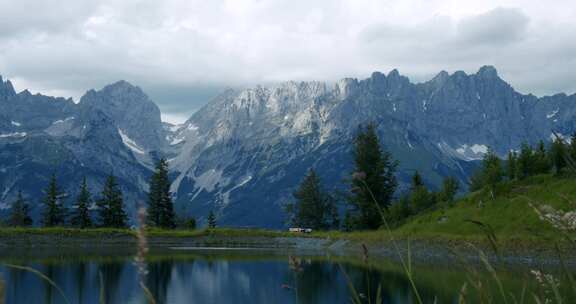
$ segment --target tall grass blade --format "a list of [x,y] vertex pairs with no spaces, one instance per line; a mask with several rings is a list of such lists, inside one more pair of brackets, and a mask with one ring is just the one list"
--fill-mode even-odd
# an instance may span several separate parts
[[424,304],[414,280],[413,275],[404,259],[397,243],[392,233],[390,226],[387,221],[384,212],[378,202],[370,188],[368,184],[362,179],[360,180],[364,185],[376,207],[381,217],[384,224],[385,228],[389,235],[395,251],[399,258],[402,266],[404,270],[411,285],[413,291],[419,304]]
[[500,293],[502,297],[503,303],[508,303],[506,294],[504,290],[504,288],[500,279],[498,275],[486,256],[484,252],[480,250],[479,252],[480,254],[480,258],[483,263],[488,271],[492,276],[496,283],[499,289]]
[[105,288],[103,276],[102,272],[100,270],[99,275],[100,288],[99,295],[99,303],[102,304],[106,304],[105,295]]
[[361,301],[356,289],[353,284],[350,278],[344,269],[342,265],[343,264],[338,263],[339,267],[344,276],[345,279],[350,291],[352,294],[352,302],[356,304],[362,304],[362,301]]
[[71,303],[66,296],[61,288],[51,279],[47,276],[41,272],[33,268],[19,265],[2,263],[3,266],[10,268],[26,271],[34,274],[51,285],[51,286],[55,288],[65,301],[65,302],[69,304]]

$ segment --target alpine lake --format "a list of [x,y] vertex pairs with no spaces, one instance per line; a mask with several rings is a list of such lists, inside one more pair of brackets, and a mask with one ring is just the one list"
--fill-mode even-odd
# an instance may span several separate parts
[[[156,303],[252,303],[357,303],[358,299],[362,303],[418,303],[410,280],[398,259],[372,258],[357,256],[334,256],[317,252],[291,252],[287,250],[247,248],[187,248],[181,247],[150,251],[146,258],[147,272],[143,278],[136,265],[133,249],[111,248],[104,250],[83,249],[49,250],[41,248],[4,252],[0,257],[0,283],[6,303],[123,303],[151,303],[141,285],[141,281],[153,296]],[[500,303],[501,292],[500,283],[505,289],[505,293],[521,296],[524,288],[537,288],[530,266],[511,266],[495,267],[497,272],[491,272],[481,263],[463,266],[455,260],[448,259],[442,263],[434,263],[423,261],[411,261],[410,265],[414,280],[423,303],[457,303],[462,296],[468,299],[467,303],[476,303],[479,297],[489,297],[493,303]],[[480,288],[474,284],[481,281]]]

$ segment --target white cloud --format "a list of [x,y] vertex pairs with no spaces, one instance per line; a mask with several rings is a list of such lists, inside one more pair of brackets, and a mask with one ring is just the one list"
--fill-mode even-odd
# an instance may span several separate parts
[[[571,1],[538,1],[512,0],[504,1],[414,0],[392,1],[370,0],[320,0],[316,1],[276,0],[261,1],[253,0],[206,1],[182,0],[149,1],[139,0],[116,1],[112,0],[90,1],[59,0],[55,1],[0,0],[0,74],[16,80],[16,87],[77,97],[87,90],[124,78],[143,87],[146,92],[147,85],[189,87],[193,97],[195,87],[239,86],[294,79],[303,80],[316,79],[330,81],[345,77],[366,77],[374,70],[386,71],[396,68],[415,80],[424,80],[441,70],[475,72],[483,63],[497,66],[501,75],[520,91],[545,94],[563,91],[571,93],[576,91],[575,60],[576,43],[572,37],[576,22],[576,4]],[[197,108],[201,100],[192,105],[183,101],[180,111],[170,104],[168,114],[175,115],[190,107]],[[153,99],[162,106],[166,102],[161,94]]]

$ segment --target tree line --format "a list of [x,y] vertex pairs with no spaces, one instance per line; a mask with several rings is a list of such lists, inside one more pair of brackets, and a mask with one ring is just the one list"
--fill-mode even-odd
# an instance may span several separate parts
[[[393,204],[394,194],[398,186],[398,182],[395,175],[398,163],[389,152],[381,148],[374,123],[364,127],[360,127],[354,139],[353,157],[354,163],[352,178],[347,181],[350,191],[339,197],[346,202],[346,210],[344,219],[340,222],[336,199],[322,188],[320,179],[314,170],[310,169],[300,185],[293,195],[295,201],[286,205],[289,224],[293,226],[318,230],[333,229],[341,229],[349,231],[356,229],[378,229],[383,223],[383,219],[389,217],[392,209],[396,210],[398,204]],[[419,180],[414,189],[421,197],[425,188],[417,174],[415,179]],[[449,181],[454,184],[454,179]]]
[[[410,188],[396,199],[394,197],[398,184],[395,174],[398,163],[389,152],[381,148],[376,131],[376,127],[371,123],[364,127],[360,127],[353,143],[354,167],[352,177],[348,183],[350,192],[339,197],[346,203],[344,220],[340,221],[336,200],[333,195],[322,189],[320,179],[314,170],[310,169],[297,190],[293,193],[294,202],[287,204],[285,209],[288,215],[288,221],[291,226],[320,230],[339,229],[347,231],[362,229],[377,229],[384,224],[384,219],[391,227],[401,225],[410,217],[428,210],[452,205],[460,188],[458,180],[453,177],[445,177],[438,192],[427,189],[419,172],[415,172],[412,177]],[[487,150],[479,170],[470,178],[469,190],[474,191],[487,187],[494,197],[496,185],[504,180],[521,180],[533,175],[545,173],[562,174],[568,165],[576,169],[576,134],[574,134],[568,144],[559,136],[548,146],[541,140],[534,148],[527,143],[523,143],[519,151],[510,151],[507,161],[501,160],[491,148]]]
[[[42,200],[42,213],[40,225],[44,227],[69,226],[83,229],[97,227],[128,228],[128,218],[125,208],[125,204],[122,192],[115,176],[111,174],[107,177],[98,199],[94,200],[85,177],[80,184],[78,194],[70,210],[65,207],[64,201],[67,196],[60,188],[55,174],[53,174],[44,192],[44,196]],[[159,159],[154,172],[150,178],[147,207],[147,225],[151,227],[157,227],[165,229],[173,229],[178,226],[193,229],[197,226],[194,218],[178,219],[175,214],[170,187],[170,182],[168,174],[168,162],[164,159]],[[32,226],[33,222],[30,213],[30,208],[24,199],[21,191],[19,191],[16,200],[12,203],[11,213],[7,223],[12,226]],[[209,223],[211,228],[216,227],[216,220],[212,211]],[[95,209],[96,217],[92,216],[92,209]]]
[[504,181],[522,180],[534,175],[543,174],[551,174],[559,175],[566,174],[569,168],[573,171],[576,167],[576,132],[567,143],[562,137],[555,135],[554,139],[547,147],[543,140],[534,147],[525,142],[522,143],[519,151],[510,151],[505,161],[500,159],[491,148],[484,156],[481,167],[471,178],[470,191],[476,191],[486,187],[490,190],[493,199],[496,195],[496,191],[497,185]]

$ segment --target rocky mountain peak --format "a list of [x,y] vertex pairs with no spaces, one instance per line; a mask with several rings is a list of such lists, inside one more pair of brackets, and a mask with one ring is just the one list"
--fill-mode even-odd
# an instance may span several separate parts
[[133,85],[126,81],[122,80],[106,86],[99,91],[91,90],[86,93],[81,99],[79,104],[85,114],[89,115],[96,111],[100,111],[112,119],[116,124],[119,130],[133,141],[137,143],[147,150],[159,150],[165,144],[164,139],[160,111],[156,104],[138,87]]
[[484,79],[493,79],[498,78],[498,73],[495,67],[487,65],[485,65],[480,68],[476,74],[478,76]]
[[12,84],[9,80],[4,81],[2,78],[1,74],[0,77],[0,99],[6,99],[11,97],[15,95],[16,94]]

